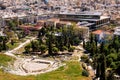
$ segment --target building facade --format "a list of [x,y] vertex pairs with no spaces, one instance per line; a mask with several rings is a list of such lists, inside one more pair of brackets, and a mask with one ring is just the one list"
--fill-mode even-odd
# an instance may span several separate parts
[[109,23],[110,21],[110,17],[108,16],[104,16],[103,17],[102,12],[90,12],[86,11],[88,12],[73,13],[60,13],[58,14],[58,18],[60,18],[60,20],[64,21],[62,20],[67,21],[73,21],[77,22],[86,21],[90,23],[91,23],[95,24],[89,27],[90,29],[94,29],[101,26]]

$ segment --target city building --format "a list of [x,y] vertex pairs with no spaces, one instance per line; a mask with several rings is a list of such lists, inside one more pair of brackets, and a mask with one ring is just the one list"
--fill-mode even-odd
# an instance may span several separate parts
[[76,26],[82,31],[79,31],[83,34],[81,34],[81,38],[86,40],[89,39],[89,31],[90,31],[88,27],[82,26]]
[[81,21],[83,22],[78,22],[77,25],[79,26],[91,28],[95,25],[95,23],[91,23],[86,21]]
[[36,23],[39,25],[40,25],[44,27],[48,27],[53,26],[57,28],[68,26],[72,25],[71,24],[71,22],[69,21],[60,21],[60,19],[52,18],[50,19],[44,20],[40,20]]
[[85,21],[90,23],[88,24],[94,24],[91,26],[87,26],[91,29],[96,29],[96,28],[109,23],[110,21],[110,17],[109,16],[105,16],[101,13],[103,12],[94,12],[84,11],[86,12],[75,13],[63,12],[58,14],[58,18],[60,18],[60,20],[64,21],[62,20],[67,21],[71,21],[80,22]]
[[106,31],[100,30],[95,30],[97,31],[93,31],[92,34],[95,35],[96,38],[99,43],[103,42],[107,42],[108,41],[111,39],[113,38],[111,37],[113,37],[111,33]]
[[120,36],[120,27],[116,27],[114,33],[115,36]]

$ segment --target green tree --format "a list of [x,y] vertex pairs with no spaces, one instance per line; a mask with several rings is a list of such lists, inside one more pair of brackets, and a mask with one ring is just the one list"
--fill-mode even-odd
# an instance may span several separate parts
[[47,49],[46,45],[41,44],[43,45],[40,46],[41,54],[43,54]]
[[101,64],[98,62],[97,64],[96,75],[97,78],[100,77],[101,73]]
[[104,51],[104,45],[103,41],[100,45],[100,53],[103,53]]
[[14,40],[12,38],[11,43],[11,45],[14,45]]
[[0,53],[3,49],[2,44],[0,44]]
[[67,50],[70,52],[74,52],[75,48],[76,47],[70,46],[71,47]]
[[91,52],[91,46],[89,40],[87,43],[86,41],[85,49],[89,52]]
[[90,59],[89,58],[87,55],[83,55],[82,57],[81,55],[81,60],[85,62],[86,62]]
[[79,37],[75,37],[71,39],[69,39],[73,42],[70,44],[74,45],[72,44],[76,45],[79,45],[80,41]]
[[12,20],[10,20],[9,23],[9,28],[13,30],[15,30],[15,28],[16,26],[14,21]]
[[116,53],[116,52],[115,48],[111,48],[110,51],[110,53]]
[[45,36],[46,32],[47,32],[45,27],[42,27],[42,29],[40,29],[38,34],[38,38],[42,36]]
[[93,43],[94,42],[94,38],[93,34],[90,34],[90,43]]
[[108,44],[105,44],[103,50],[103,51],[107,57],[108,53],[109,54]]
[[111,67],[110,66],[113,61],[114,60],[110,57],[107,57],[106,64],[107,62],[107,67]]
[[53,47],[52,49],[53,53],[58,53],[59,49],[57,47]]
[[118,66],[114,63],[116,62],[112,62],[110,65],[111,68],[116,69],[117,67]]
[[89,76],[89,72],[85,70],[82,71],[82,76],[84,76],[88,77]]
[[112,45],[114,49],[115,49],[117,53],[119,52],[120,44],[118,36],[115,36],[113,40],[113,41]]
[[86,46],[85,40],[83,38],[83,48],[87,47]]
[[110,58],[112,58],[113,61],[116,61],[117,59],[117,54],[113,53],[112,53],[107,56]]
[[40,51],[40,46],[38,41],[32,41],[31,43],[31,47],[33,52],[38,51]]
[[103,61],[101,63],[101,73],[100,80],[107,80],[106,77],[106,58],[104,54],[103,55],[102,53],[101,58]]
[[26,46],[25,47],[25,51],[26,53],[30,53],[31,49],[31,45],[30,44]]
[[48,44],[48,51],[49,55],[53,55],[52,48],[53,47],[52,44],[52,32],[48,37],[47,43],[48,41],[47,46]]
[[90,55],[92,56],[96,54],[97,52],[97,48],[95,47],[97,47],[94,41],[91,45],[91,54]]
[[3,37],[3,43],[2,41],[3,49],[3,50],[7,50],[7,44],[6,46],[7,38],[8,37]]
[[63,46],[62,48],[63,50],[67,50],[69,49],[65,46]]
[[97,47],[97,41],[98,43],[97,37],[96,35],[94,39],[96,45]]

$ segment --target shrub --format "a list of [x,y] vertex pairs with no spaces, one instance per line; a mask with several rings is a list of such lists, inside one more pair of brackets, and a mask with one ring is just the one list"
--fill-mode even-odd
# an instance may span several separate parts
[[56,47],[53,47],[52,51],[55,53],[56,53],[60,50]]
[[84,76],[88,77],[89,75],[88,71],[84,70],[82,72],[82,76]]
[[41,53],[44,53],[47,49],[46,45],[41,45],[40,47]]
[[74,52],[75,48],[76,47],[71,46],[68,51],[70,52]]
[[63,50],[67,50],[69,49],[65,46],[63,46]]
[[116,66],[115,62],[112,62],[110,65],[111,68],[116,69],[117,66]]
[[79,45],[80,41],[79,37],[75,37],[77,38],[74,38],[74,43],[75,45]]
[[117,59],[117,55],[113,53],[112,53],[108,55],[108,57],[113,59],[113,61],[116,61]]
[[31,44],[30,44],[26,46],[25,47],[25,52],[28,53],[29,53],[31,48]]
[[111,66],[110,65],[113,61],[113,59],[108,57],[107,60],[107,66]]
[[85,62],[89,61],[89,59],[87,55],[83,55],[81,58],[81,60]]

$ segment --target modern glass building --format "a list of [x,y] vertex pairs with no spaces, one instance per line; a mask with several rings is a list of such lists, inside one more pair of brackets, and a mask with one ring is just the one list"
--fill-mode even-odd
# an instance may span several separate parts
[[73,13],[60,13],[58,14],[58,18],[60,18],[60,20],[65,21],[72,21],[79,22],[86,21],[90,23],[94,23],[95,24],[91,26],[90,29],[93,29],[101,26],[109,23],[110,21],[110,17],[108,16],[102,16],[104,15],[100,12],[90,12],[86,11],[88,12]]

